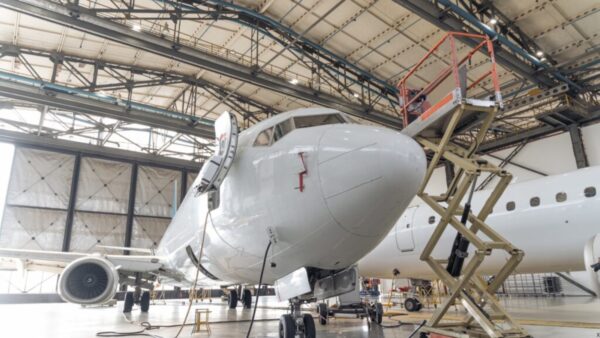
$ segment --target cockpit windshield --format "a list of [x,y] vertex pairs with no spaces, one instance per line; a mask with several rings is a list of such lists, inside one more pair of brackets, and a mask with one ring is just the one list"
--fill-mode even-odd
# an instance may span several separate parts
[[327,115],[322,115],[300,116],[294,117],[295,127],[298,128],[302,128],[318,126],[322,125],[335,124],[346,123],[346,119],[345,121],[340,114],[325,114]]
[[253,146],[269,146],[274,143],[295,129],[313,127],[322,125],[335,124],[350,123],[341,114],[324,114],[322,115],[298,116],[286,120],[273,127],[270,127],[260,132],[254,142]]

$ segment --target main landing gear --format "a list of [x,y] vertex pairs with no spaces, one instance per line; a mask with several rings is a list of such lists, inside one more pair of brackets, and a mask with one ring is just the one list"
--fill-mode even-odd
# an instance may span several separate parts
[[302,314],[301,309],[302,300],[297,299],[292,299],[290,302],[291,314],[282,315],[279,322],[279,338],[293,338],[297,336],[307,338],[316,338],[316,329],[313,317],[309,314]]
[[243,305],[244,309],[251,309],[252,307],[252,293],[250,289],[243,289],[241,295],[241,299],[238,293],[238,290],[230,290],[229,292],[228,301],[228,305],[229,309],[234,309],[238,306],[238,301],[241,301]]
[[136,292],[126,292],[124,300],[124,304],[123,313],[128,313],[132,312],[133,304],[139,304],[142,312],[148,312],[150,305],[150,291],[137,292],[140,290],[136,290]]

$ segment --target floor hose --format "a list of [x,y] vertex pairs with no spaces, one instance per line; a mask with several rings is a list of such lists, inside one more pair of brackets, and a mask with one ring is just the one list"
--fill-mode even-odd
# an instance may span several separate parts
[[247,333],[246,338],[249,338],[252,328],[253,324],[255,320],[255,316],[258,305],[259,300],[260,292],[262,285],[263,277],[267,258],[269,250],[272,244],[272,241],[269,241],[269,243],[266,248],[262,264],[258,287],[256,295],[256,299],[254,308],[252,316],[249,327]]

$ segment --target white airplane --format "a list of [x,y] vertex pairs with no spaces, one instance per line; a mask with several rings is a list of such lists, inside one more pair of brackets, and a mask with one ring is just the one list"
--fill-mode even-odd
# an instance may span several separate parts
[[[353,265],[376,246],[385,237],[414,197],[424,175],[426,161],[423,149],[411,138],[386,128],[357,124],[347,115],[331,109],[311,108],[282,113],[249,128],[238,135],[236,122],[231,114],[225,113],[215,123],[217,142],[216,154],[207,161],[171,222],[154,255],[111,255],[6,249],[0,249],[0,257],[7,257],[24,269],[51,269],[60,271],[58,290],[64,301],[80,304],[99,304],[112,300],[119,285],[125,284],[149,288],[155,282],[187,286],[194,285],[197,269],[201,271],[198,285],[258,285],[266,249],[271,246],[262,284],[275,284],[279,299],[291,299],[293,315],[283,315],[280,324],[280,335],[287,338],[299,333],[307,337],[315,337],[313,316],[300,313],[300,304],[317,297],[334,296],[349,290],[334,287],[326,290],[315,287],[316,283],[334,278],[349,279],[356,275]],[[142,311],[148,311],[149,296],[146,291],[142,297]],[[230,307],[236,307],[238,298],[237,291],[230,292]],[[245,289],[241,299],[250,308],[251,293]],[[131,312],[132,296],[127,294],[125,308]],[[145,250],[126,248],[132,252]]]
[[[525,252],[524,260],[518,265],[516,273],[562,272],[587,270],[593,288],[600,297],[600,286],[597,273],[590,267],[598,261],[599,253],[598,248],[594,253],[594,240],[600,232],[600,195],[596,194],[600,186],[600,167],[591,167],[564,174],[509,185],[487,220],[494,229],[517,247]],[[418,258],[439,220],[439,216],[424,203],[411,205],[399,219],[395,227],[379,245],[358,263],[361,276],[380,278],[435,279],[434,274],[427,264]],[[435,257],[449,256],[456,232],[449,227],[432,255]],[[507,257],[497,254],[485,260],[481,267],[481,273],[491,275],[499,270]],[[474,212],[478,211],[491,192],[484,190],[474,194],[472,205]],[[417,298],[410,298],[405,303],[406,310],[417,311],[421,308]]]

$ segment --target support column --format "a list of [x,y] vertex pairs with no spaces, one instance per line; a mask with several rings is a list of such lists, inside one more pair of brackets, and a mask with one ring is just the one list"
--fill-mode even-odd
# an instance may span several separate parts
[[75,205],[76,205],[78,186],[79,178],[81,162],[81,154],[77,154],[75,157],[70,193],[67,210],[67,216],[66,218],[64,234],[62,246],[62,251],[67,253],[70,249],[70,246],[72,231],[74,220]]
[[[138,172],[138,163],[132,163],[131,174],[128,207],[126,223],[125,236],[124,247],[131,247],[134,216],[135,204],[137,184]],[[130,254],[129,250],[125,250],[124,252],[125,256]]]
[[188,171],[187,169],[182,169],[181,176],[181,192],[179,204],[181,204],[186,195],[187,191],[187,187]]
[[584,168],[589,166],[588,158],[586,154],[583,140],[580,127],[575,124],[569,125],[569,132],[571,140],[573,151],[575,157],[576,163],[578,169]]

